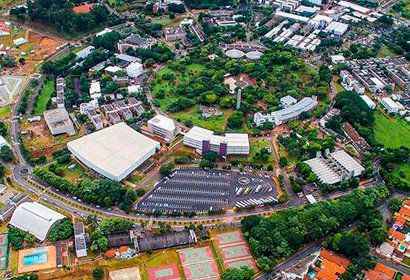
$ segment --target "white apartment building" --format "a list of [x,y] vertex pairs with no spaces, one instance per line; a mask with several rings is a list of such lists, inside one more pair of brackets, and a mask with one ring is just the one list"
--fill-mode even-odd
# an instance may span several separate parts
[[166,142],[170,142],[180,133],[179,129],[175,124],[173,120],[164,116],[160,115],[158,115],[148,120],[147,125],[148,123],[148,131],[153,134],[157,135],[163,138]]
[[389,97],[387,97],[379,99],[381,105],[386,109],[388,113],[395,114],[397,114],[398,113],[401,106],[400,106],[394,101]]
[[227,156],[233,154],[241,154],[245,155],[249,154],[250,147],[248,135],[247,134],[231,133],[227,133],[224,135],[215,135],[213,131],[206,129],[200,127],[194,126],[189,132],[184,135],[183,141],[184,145],[194,148],[201,154],[207,152],[211,151],[215,152],[220,156]]

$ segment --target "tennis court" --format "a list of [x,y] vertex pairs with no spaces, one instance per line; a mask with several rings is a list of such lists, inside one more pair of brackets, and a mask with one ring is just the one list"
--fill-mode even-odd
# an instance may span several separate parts
[[175,264],[171,264],[173,265],[156,266],[148,269],[148,273],[149,277],[150,280],[179,280],[181,279],[179,274],[177,265]]
[[242,258],[248,256],[250,256],[250,253],[248,247],[244,244],[239,244],[241,245],[236,245],[228,247],[220,248],[221,253],[223,258],[225,261],[228,260]]
[[226,269],[227,268],[240,268],[244,266],[246,266],[253,269],[255,271],[257,271],[257,269],[256,265],[251,256],[248,257],[250,258],[243,260],[239,260],[229,261],[225,262]]
[[213,257],[212,252],[209,246],[205,246],[207,247],[193,248],[188,248],[179,250],[178,252],[182,265],[187,265],[196,263],[209,261],[213,260]]
[[218,248],[219,247],[226,245],[245,242],[245,241],[241,232],[239,231],[234,231],[230,232],[217,234],[215,236],[216,243],[218,244]]
[[185,276],[187,280],[201,279],[219,279],[219,275],[218,268],[214,260],[212,260],[212,261],[200,263],[193,264],[184,266],[184,270]]

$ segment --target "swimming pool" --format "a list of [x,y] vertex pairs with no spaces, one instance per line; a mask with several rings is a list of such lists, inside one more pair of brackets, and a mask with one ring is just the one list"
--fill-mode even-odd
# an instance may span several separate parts
[[317,273],[316,271],[312,270],[311,272],[310,270],[308,274],[309,278],[311,278],[311,279],[315,277]]
[[33,252],[35,252],[35,253],[47,251],[47,248],[45,247],[36,247],[38,248],[33,248]]
[[406,249],[406,247],[402,245],[400,245],[398,249],[400,252],[404,252]]
[[29,265],[39,264],[47,262],[47,253],[41,253],[37,254],[29,255],[23,257],[23,259],[24,265],[28,266]]

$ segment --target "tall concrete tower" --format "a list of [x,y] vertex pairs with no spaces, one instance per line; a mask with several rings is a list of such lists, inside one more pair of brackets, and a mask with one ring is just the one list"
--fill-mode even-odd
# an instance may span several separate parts
[[237,97],[236,110],[238,110],[240,108],[241,104],[241,94],[242,90],[240,87],[237,92]]

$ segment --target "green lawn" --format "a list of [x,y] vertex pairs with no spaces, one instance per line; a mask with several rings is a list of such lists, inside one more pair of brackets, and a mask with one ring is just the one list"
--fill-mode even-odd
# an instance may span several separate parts
[[397,148],[403,145],[410,148],[410,126],[404,119],[397,117],[387,117],[380,112],[376,112],[375,115],[374,133],[377,141],[383,144],[388,148]]
[[[410,163],[408,162],[404,163],[399,163],[393,173],[393,176],[400,178],[401,181],[406,182],[409,186],[410,184]],[[400,174],[404,174],[404,178],[400,176]]]
[[392,57],[396,56],[394,52],[387,47],[385,46],[383,46],[383,48],[382,46],[377,54],[377,57],[380,58],[389,56]]
[[250,152],[248,156],[230,156],[229,159],[231,161],[238,161],[244,164],[263,164],[265,167],[273,163],[273,157],[272,153],[273,151],[269,154],[269,158],[265,161],[261,160],[255,158],[256,154],[259,153],[262,148],[269,148],[272,150],[271,144],[269,140],[254,139],[250,139]]
[[1,107],[0,110],[0,119],[6,119],[10,117],[11,111],[11,106],[4,106],[6,107]]
[[335,83],[335,86],[338,93],[345,91],[344,87],[340,84],[339,83]]
[[35,104],[34,111],[34,115],[41,115],[47,108],[47,104],[55,91],[55,85],[54,80],[47,80],[44,84],[38,96],[37,101]]

